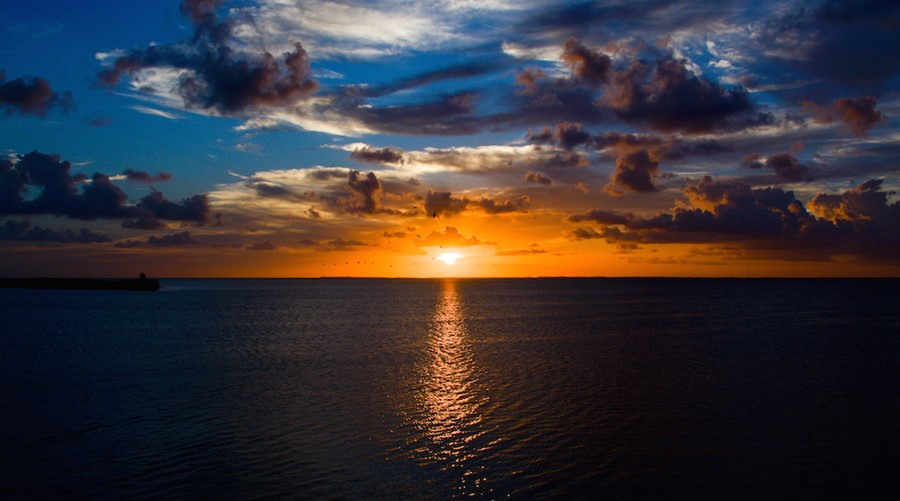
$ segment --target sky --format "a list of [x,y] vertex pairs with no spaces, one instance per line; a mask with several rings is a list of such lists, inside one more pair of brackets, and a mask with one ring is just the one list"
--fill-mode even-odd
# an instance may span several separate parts
[[781,276],[900,276],[900,3],[887,0],[768,1],[611,0],[566,2],[541,0],[354,1],[240,0],[131,1],[4,0],[0,6],[0,276],[290,277]]

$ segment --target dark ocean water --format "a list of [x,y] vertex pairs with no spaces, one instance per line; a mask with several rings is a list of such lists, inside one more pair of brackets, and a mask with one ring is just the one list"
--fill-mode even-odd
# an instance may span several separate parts
[[0,498],[7,499],[712,499],[900,499],[900,300],[898,280],[704,280],[691,279],[323,280],[164,280],[160,293],[0,290]]

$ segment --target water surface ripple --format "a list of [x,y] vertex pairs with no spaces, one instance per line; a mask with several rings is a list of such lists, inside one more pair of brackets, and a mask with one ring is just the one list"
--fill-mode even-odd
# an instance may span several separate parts
[[897,499],[900,491],[900,305],[897,280],[692,280],[668,279],[408,280],[322,280],[164,280],[160,293],[0,290],[0,497],[7,499],[662,499]]

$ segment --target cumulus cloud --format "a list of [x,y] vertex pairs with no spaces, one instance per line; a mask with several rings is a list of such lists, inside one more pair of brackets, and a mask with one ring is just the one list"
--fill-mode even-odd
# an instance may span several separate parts
[[292,49],[277,58],[267,51],[257,54],[240,53],[234,49],[233,24],[228,20],[220,21],[215,14],[220,1],[196,0],[185,0],[181,7],[183,13],[191,18],[195,28],[194,36],[190,41],[172,45],[155,45],[142,49],[134,49],[116,58],[109,67],[99,74],[99,78],[104,84],[115,85],[126,74],[134,75],[152,69],[175,69],[178,73],[175,88],[185,107],[213,112],[224,115],[242,116],[245,112],[260,108],[290,105],[312,94],[318,87],[310,70],[310,62],[306,52],[299,42],[293,42]]
[[530,205],[530,197],[524,195],[512,200],[499,201],[489,198],[472,199],[466,196],[455,197],[449,192],[440,192],[429,190],[424,197],[426,214],[433,217],[442,216],[451,216],[462,212],[468,209],[479,209],[487,214],[501,214],[513,212],[526,212]]
[[877,98],[870,96],[858,98],[840,98],[828,105],[819,105],[810,101],[803,101],[804,109],[810,112],[816,122],[830,124],[838,120],[849,127],[855,136],[859,137],[867,135],[868,131],[876,126],[887,122],[887,115],[876,109],[877,103]]
[[[210,211],[206,195],[197,195],[179,202],[168,201],[160,192],[155,191],[141,199],[133,205],[127,203],[127,195],[104,174],[94,173],[90,178],[82,173],[72,174],[72,164],[57,155],[49,155],[35,151],[25,155],[18,155],[15,162],[8,160],[0,160],[0,215],[25,214],[50,214],[82,219],[133,219],[149,221],[160,219],[202,225],[208,221]],[[40,189],[39,196],[28,198],[24,196],[29,187]]]
[[728,89],[705,77],[694,75],[688,68],[685,60],[666,55],[651,65],[640,60],[632,62],[631,66],[615,73],[599,102],[609,108],[626,121],[646,124],[657,130],[668,132],[678,131],[689,134],[713,132],[737,128],[768,121],[767,117],[759,115],[749,115],[755,108],[746,91],[742,88]]
[[18,221],[8,220],[0,228],[0,240],[13,240],[60,243],[81,243],[85,244],[110,242],[111,238],[106,235],[96,233],[86,228],[82,228],[76,231],[69,229],[52,230],[38,226],[32,226],[30,222],[26,220]]
[[529,183],[534,183],[546,186],[553,186],[553,180],[545,175],[538,172],[527,172],[524,176],[525,181]]
[[435,217],[439,215],[450,216],[461,212],[466,209],[470,202],[466,197],[460,198],[453,197],[450,192],[439,192],[430,190],[426,193],[424,202],[426,213]]
[[38,77],[22,77],[7,81],[5,73],[0,69],[0,108],[5,114],[10,115],[17,112],[23,115],[36,115],[44,118],[50,109],[59,108],[67,112],[73,108],[73,98],[71,92],[66,91],[62,95],[53,91],[48,81]]
[[564,43],[561,58],[570,68],[573,74],[582,80],[592,85],[597,86],[607,83],[609,74],[612,68],[612,62],[609,56],[598,51],[590,49],[586,47],[574,38],[570,38]]
[[348,210],[364,212],[371,214],[375,212],[378,208],[378,202],[382,190],[382,186],[375,174],[371,172],[363,175],[358,171],[350,171],[349,175],[348,186],[356,196],[350,198],[346,206]]
[[855,255],[900,262],[900,201],[890,204],[886,193],[881,190],[882,180],[870,180],[840,195],[820,194],[808,203],[809,211],[793,192],[775,188],[755,188],[737,181],[717,181],[706,175],[698,184],[686,187],[684,192],[690,204],[645,217],[599,209],[570,216],[570,222],[596,222],[603,227],[599,230],[587,227],[578,228],[569,233],[572,239],[604,239],[609,243],[651,244],[736,242],[750,251],[765,253],[782,252],[795,257],[797,252],[805,252],[808,259],[820,259],[838,255]]
[[621,154],[616,161],[616,167],[611,177],[611,182],[604,188],[607,192],[617,196],[621,195],[626,191],[641,193],[655,192],[659,190],[654,181],[659,173],[659,162],[653,159],[647,150],[637,150]]
[[767,168],[772,169],[779,178],[786,181],[812,181],[812,176],[811,169],[807,166],[800,163],[798,159],[793,155],[789,153],[775,154],[765,158],[758,154],[754,154],[747,157],[743,160],[742,165],[754,169],[760,169]]
[[456,227],[447,226],[444,230],[432,232],[424,238],[416,241],[416,245],[420,247],[465,247],[486,244],[486,243],[474,236],[468,237],[463,236]]

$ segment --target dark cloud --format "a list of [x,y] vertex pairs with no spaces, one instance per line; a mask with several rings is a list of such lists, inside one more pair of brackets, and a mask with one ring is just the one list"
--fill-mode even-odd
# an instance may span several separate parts
[[742,165],[754,169],[759,169],[768,168],[773,170],[779,179],[787,181],[811,181],[813,178],[811,169],[807,166],[799,163],[799,160],[793,155],[789,153],[783,153],[770,156],[764,159],[761,155],[757,154],[750,155],[743,160]]
[[61,95],[53,91],[48,81],[38,77],[21,77],[7,82],[5,73],[0,69],[0,110],[9,115],[18,112],[22,115],[35,115],[43,117],[53,108],[59,108],[66,112],[70,111],[73,107],[73,98],[71,92],[65,92]]
[[897,34],[897,27],[900,23],[900,3],[889,0],[826,0],[816,9],[801,1],[793,10],[781,11],[769,20],[760,32],[757,39],[764,51],[778,55],[786,52],[784,62],[796,68],[820,78],[844,84],[849,84],[876,89],[884,82],[900,74],[900,58],[892,56],[900,51],[900,38]]
[[492,199],[484,198],[480,199],[477,204],[486,214],[498,214],[514,212],[527,212],[527,210],[530,206],[530,197],[523,195],[514,200],[509,200],[502,202],[498,202]]
[[523,88],[517,92],[522,95],[534,95],[540,90],[539,83],[543,80],[547,79],[547,76],[541,69],[528,68],[516,74],[515,83]]
[[876,110],[877,101],[875,97],[868,96],[859,98],[839,98],[829,105],[821,105],[808,101],[803,102],[804,109],[810,112],[816,122],[829,124],[837,120],[849,126],[855,136],[865,136],[867,132],[876,126],[887,122],[887,116],[880,111]]
[[590,1],[568,2],[551,2],[551,7],[537,11],[518,27],[516,33],[527,33],[529,38],[558,41],[573,36],[606,39],[617,36],[612,30],[628,30],[618,34],[623,37],[648,36],[657,37],[663,32],[667,33],[704,24],[717,19],[729,12],[731,1],[725,0],[717,3],[717,8],[711,9],[707,2],[690,0],[633,0],[625,2],[606,2]]
[[206,195],[195,195],[178,202],[167,200],[161,192],[153,191],[148,195],[141,198],[134,208],[138,220],[162,219],[163,220],[176,221],[196,226],[202,226],[209,222],[210,214],[210,206]]
[[440,96],[430,101],[411,104],[382,107],[374,106],[362,99],[341,99],[335,104],[342,114],[358,120],[367,126],[380,132],[415,135],[462,135],[476,133],[482,128],[481,120],[472,116],[475,105],[480,96],[480,92],[468,90]]
[[388,147],[382,148],[376,148],[369,146],[357,148],[350,154],[350,157],[360,161],[368,163],[391,164],[402,164],[404,161],[403,152],[397,149]]
[[576,240],[585,240],[590,239],[603,238],[604,235],[598,232],[592,228],[577,228],[571,232],[570,231],[569,237]]
[[195,25],[193,40],[181,44],[152,46],[145,49],[135,49],[116,59],[110,68],[100,73],[99,78],[105,84],[114,85],[126,74],[136,73],[144,69],[166,67],[185,71],[176,88],[186,107],[214,111],[226,115],[240,115],[246,111],[261,107],[290,105],[314,92],[319,86],[312,78],[308,56],[299,42],[294,42],[294,49],[282,55],[281,61],[267,51],[253,56],[236,53],[231,47],[232,40],[231,26],[228,21],[219,22],[215,13],[220,1],[186,0],[182,5],[182,13],[190,16]]
[[573,74],[582,80],[594,86],[600,86],[607,83],[612,67],[612,63],[610,57],[596,50],[589,49],[573,38],[569,38],[564,44],[561,56],[562,61],[569,66]]
[[500,61],[479,61],[454,65],[423,73],[388,84],[372,86],[350,86],[343,89],[346,95],[353,98],[366,97],[379,97],[451,79],[466,79],[496,72],[507,65]]
[[264,241],[266,242],[256,243],[248,246],[245,248],[249,250],[260,251],[269,251],[274,250],[278,247],[270,241]]
[[[100,218],[150,220],[161,219],[201,225],[208,221],[209,207],[206,195],[197,195],[179,202],[168,201],[160,192],[155,191],[138,201],[136,205],[127,205],[127,195],[110,181],[109,177],[100,173],[94,173],[90,179],[84,174],[71,174],[71,162],[64,161],[57,155],[47,155],[35,151],[25,155],[18,155],[15,162],[8,160],[0,160],[0,215],[23,214],[50,214],[88,220]],[[39,188],[39,194],[32,198],[23,197],[31,188]]]
[[601,151],[609,148],[615,150],[617,156],[622,153],[642,149],[652,150],[655,157],[667,159],[680,159],[687,155],[711,155],[734,151],[731,147],[724,145],[715,139],[667,136],[661,136],[650,133],[625,133],[618,131],[608,131],[595,135],[586,132],[580,123],[564,122],[557,125],[555,129],[546,127],[538,133],[529,132],[528,138],[531,143],[556,145],[569,150],[580,147],[588,147]]
[[599,210],[571,216],[570,222],[595,221],[603,226],[600,231],[590,228],[578,228],[569,235],[576,239],[604,238],[608,243],[709,243],[736,242],[749,251],[769,254],[778,252],[798,258],[797,252],[806,252],[805,258],[826,259],[836,255],[854,255],[900,262],[900,201],[889,205],[887,193],[881,191],[882,180],[870,180],[840,195],[820,194],[808,203],[810,213],[793,193],[776,188],[754,189],[750,186],[736,181],[717,181],[707,176],[699,183],[683,190],[692,206],[679,206],[649,217],[642,217]]
[[900,202],[889,204],[887,194],[881,190],[883,179],[872,179],[840,195],[819,194],[807,205],[813,213],[841,228],[852,229],[853,234],[863,239],[873,247],[879,247],[882,243],[894,245],[893,249],[884,248],[896,258],[900,258]]
[[215,11],[221,4],[223,0],[183,0],[180,9],[181,13],[186,16],[191,18],[194,23],[199,25],[206,22],[215,20]]
[[659,190],[654,181],[659,174],[659,162],[653,159],[647,150],[638,150],[621,154],[616,161],[616,168],[612,175],[610,184],[605,187],[606,191],[617,196],[623,194],[622,190],[641,193],[654,192]]
[[743,88],[727,89],[705,77],[696,76],[687,69],[685,60],[664,56],[653,65],[640,61],[634,61],[630,67],[614,74],[600,101],[602,105],[608,107],[626,121],[646,124],[655,129],[668,132],[705,133],[742,128],[768,120],[765,116],[749,114],[755,109],[747,93]]
[[196,240],[192,238],[190,232],[186,231],[178,233],[158,236],[150,236],[147,240],[147,245],[159,247],[186,246],[197,244]]
[[324,250],[344,251],[351,250],[358,247],[369,246],[369,244],[365,242],[359,240],[353,239],[347,239],[339,238],[328,241],[327,244],[332,247]]
[[545,175],[538,172],[527,172],[524,176],[525,181],[529,183],[533,183],[540,184],[546,186],[553,186],[553,180]]
[[543,129],[539,134],[530,134],[529,141],[536,143],[554,143],[566,149],[570,150],[576,147],[586,145],[591,139],[591,135],[583,130],[581,123],[563,122],[557,125],[554,132],[547,128]]
[[441,192],[429,191],[424,197],[426,215],[430,217],[445,216],[452,216],[470,208],[479,209],[488,214],[500,214],[514,212],[526,212],[530,205],[530,197],[523,195],[514,200],[508,200],[500,202],[489,198],[482,198],[477,201],[464,196],[460,198],[455,197],[449,192]]
[[144,230],[158,230],[166,227],[166,224],[159,220],[154,218],[141,218],[143,219],[131,220],[126,220],[122,221],[121,226],[124,228]]
[[96,233],[84,228],[79,229],[77,232],[70,229],[53,230],[36,226],[32,227],[30,222],[26,220],[18,222],[10,220],[4,223],[0,228],[0,240],[13,240],[47,242],[62,243],[102,243],[111,242],[111,237]]
[[571,222],[586,222],[590,221],[605,225],[622,225],[627,224],[635,218],[632,214],[625,214],[613,211],[598,209],[594,209],[584,213],[572,215],[567,220]]
[[450,192],[438,192],[429,190],[425,196],[425,210],[427,215],[440,215],[449,216],[463,212],[470,202],[468,198],[454,198]]
[[161,182],[170,180],[172,176],[168,173],[164,172],[160,172],[155,176],[152,175],[144,171],[137,171],[129,168],[121,173],[130,181],[145,183]]
[[402,231],[398,231],[392,232],[388,231],[384,231],[382,235],[386,238],[405,238],[407,235],[407,233]]
[[382,186],[375,174],[371,172],[363,175],[358,171],[350,171],[349,175],[348,186],[355,195],[348,202],[344,207],[353,212],[363,212],[371,214],[375,212],[378,208],[378,203],[382,190]]

